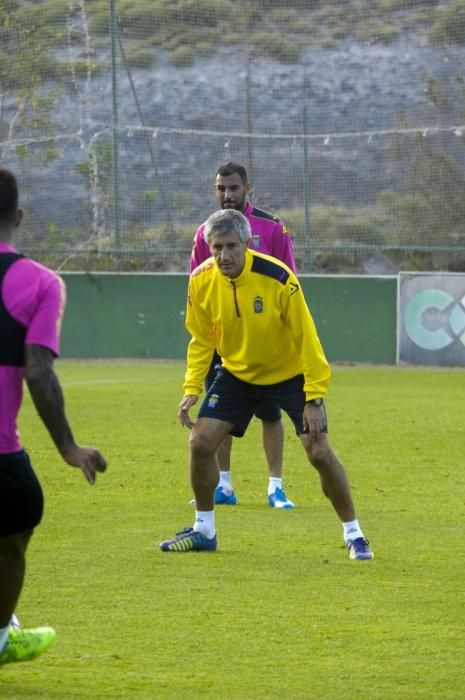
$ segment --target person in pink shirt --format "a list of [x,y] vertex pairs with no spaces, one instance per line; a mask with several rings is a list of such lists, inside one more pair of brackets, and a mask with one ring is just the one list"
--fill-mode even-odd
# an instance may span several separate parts
[[65,414],[63,393],[53,367],[54,358],[59,354],[59,334],[65,299],[65,285],[54,272],[17,252],[13,245],[15,231],[22,221],[23,213],[18,207],[18,184],[12,172],[0,168],[0,665],[35,658],[49,647],[55,639],[55,632],[50,626],[22,630],[14,614],[23,587],[27,547],[34,529],[41,521],[43,510],[43,492],[27,453],[22,446],[17,425],[17,418],[21,405],[25,380],[35,407],[64,461],[71,466],[81,469],[89,484],[95,483],[96,473],[106,470],[106,460],[96,448],[81,446],[76,443]]
[[[253,250],[273,256],[283,262],[295,272],[296,268],[291,238],[283,222],[277,217],[254,206],[248,197],[251,187],[245,167],[239,163],[230,161],[223,164],[217,169],[214,186],[216,198],[222,209],[234,209],[243,213],[250,223],[252,235],[250,246]],[[284,491],[282,482],[284,435],[280,408],[276,403],[269,401],[260,405],[255,414],[262,422],[262,439],[269,472],[268,495],[269,506],[284,509],[294,508],[294,503],[288,499]],[[220,480],[215,492],[215,504],[235,505],[238,501],[232,485],[231,464],[232,436],[228,435],[216,453],[217,464],[220,472]],[[205,222],[198,229],[194,238],[190,264],[190,273],[212,255],[204,236]],[[221,358],[215,353],[205,383],[206,390],[210,386],[216,376],[216,368],[221,365]]]

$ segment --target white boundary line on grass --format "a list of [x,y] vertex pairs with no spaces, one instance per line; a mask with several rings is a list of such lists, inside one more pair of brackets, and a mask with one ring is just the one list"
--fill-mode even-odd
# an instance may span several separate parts
[[79,381],[68,381],[70,382],[62,381],[60,382],[62,387],[71,387],[91,385],[111,384],[126,383],[137,383],[157,381],[158,382],[167,380],[165,380],[155,376],[152,380],[146,377],[142,377],[138,378],[106,379],[87,380]]

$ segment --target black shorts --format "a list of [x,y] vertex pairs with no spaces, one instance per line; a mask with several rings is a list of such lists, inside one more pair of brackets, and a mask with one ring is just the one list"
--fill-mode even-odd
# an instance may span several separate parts
[[280,408],[286,412],[294,424],[297,435],[309,432],[303,428],[303,415],[306,399],[305,393],[303,389],[304,381],[303,375],[299,375],[288,380],[272,385],[255,385],[244,382],[236,378],[224,368],[220,368],[201,405],[198,416],[212,418],[232,423],[234,428],[230,431],[233,436],[242,437],[259,405],[268,402],[273,402]]
[[6,454],[0,454],[0,536],[8,536],[25,532],[34,528],[40,523],[42,517],[44,502],[42,489],[30,462],[28,454],[23,450],[19,452]]
[[[275,422],[281,419],[281,412],[279,404],[275,400],[267,399],[259,404],[254,412],[255,416],[261,420],[271,422]],[[222,369],[221,358],[215,350],[212,360],[205,382],[205,390],[207,394],[210,387],[216,379],[217,372]]]

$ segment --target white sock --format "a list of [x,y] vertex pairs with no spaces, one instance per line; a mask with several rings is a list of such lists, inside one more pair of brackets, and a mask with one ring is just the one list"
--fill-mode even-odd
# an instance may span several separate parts
[[208,538],[214,537],[215,533],[215,526],[214,511],[199,511],[195,510],[195,522],[193,528],[195,532],[200,532]]
[[0,652],[2,652],[6,644],[8,636],[9,626],[8,624],[5,628],[0,628]]
[[220,471],[220,478],[218,484],[226,495],[228,495],[233,491],[231,478],[231,471]]
[[356,520],[347,522],[343,523],[342,522],[344,535],[344,541],[347,542],[350,540],[354,540],[361,537],[362,538],[364,537],[363,533],[359,525],[358,520]]
[[269,478],[268,492],[268,496],[273,494],[275,492],[277,488],[281,489],[282,487],[282,478],[272,477]]

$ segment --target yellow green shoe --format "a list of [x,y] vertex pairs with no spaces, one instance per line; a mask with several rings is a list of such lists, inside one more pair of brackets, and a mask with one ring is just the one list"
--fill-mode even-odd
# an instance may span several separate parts
[[7,643],[0,655],[0,665],[12,662],[20,662],[33,659],[41,654],[54,642],[56,635],[54,629],[47,627],[41,627],[30,629],[24,629],[13,627],[9,628]]

